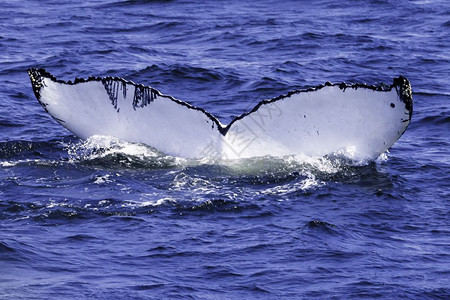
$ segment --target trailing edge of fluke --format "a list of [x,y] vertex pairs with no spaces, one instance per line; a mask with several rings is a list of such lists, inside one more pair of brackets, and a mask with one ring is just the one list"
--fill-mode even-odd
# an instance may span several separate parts
[[410,122],[413,110],[412,91],[409,81],[401,76],[394,79],[391,85],[378,85],[335,83],[328,82],[318,86],[289,92],[272,99],[261,101],[251,110],[235,118],[227,125],[222,124],[216,117],[203,109],[166,95],[153,88],[117,77],[90,77],[86,79],[76,78],[73,82],[60,80],[43,69],[30,68],[28,72],[36,98],[45,110],[57,121],[80,138],[88,138],[95,135],[112,136],[128,142],[144,143],[166,154],[189,158],[213,157],[223,159],[234,159],[261,156],[281,156],[303,154],[310,156],[323,156],[337,153],[356,159],[372,160],[387,150],[404,133]]

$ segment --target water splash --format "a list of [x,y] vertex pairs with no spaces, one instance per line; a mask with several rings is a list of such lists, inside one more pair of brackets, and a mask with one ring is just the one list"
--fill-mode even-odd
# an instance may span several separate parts
[[128,143],[112,137],[104,136],[94,136],[85,140],[72,144],[67,144],[67,151],[69,158],[69,162],[74,163],[82,163],[104,165],[102,166],[110,165],[111,167],[120,166],[130,168],[145,168],[152,169],[173,167],[178,165],[180,160],[174,157],[166,156],[154,149],[146,145],[137,143]]

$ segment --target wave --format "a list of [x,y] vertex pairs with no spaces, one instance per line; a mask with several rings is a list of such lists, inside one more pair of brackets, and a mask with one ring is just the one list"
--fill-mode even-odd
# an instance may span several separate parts
[[426,116],[422,118],[417,122],[422,123],[431,123],[439,125],[448,124],[450,124],[450,118],[447,114],[443,113],[442,114],[429,116]]
[[99,5],[99,7],[120,7],[135,6],[146,5],[154,3],[162,3],[175,2],[172,0],[125,0],[121,1],[117,1],[109,3]]
[[[0,162],[6,173],[9,167],[24,165],[28,168],[23,172],[33,172],[32,167],[38,167],[41,178],[31,179],[25,173],[15,172],[14,177],[4,181],[13,188],[19,188],[22,194],[31,193],[29,197],[23,197],[23,200],[5,200],[14,198],[3,194],[5,201],[0,202],[0,216],[5,219],[31,219],[36,222],[52,224],[74,220],[114,216],[131,221],[139,221],[141,215],[156,213],[173,214],[208,214],[212,212],[242,213],[244,217],[271,215],[281,202],[290,201],[301,195],[317,192],[325,197],[327,192],[326,186],[338,182],[360,182],[376,190],[378,186],[384,189],[391,185],[389,178],[377,171],[377,166],[372,163],[363,165],[339,156],[331,157],[310,157],[303,155],[284,157],[263,157],[231,160],[203,159],[184,159],[167,156],[146,145],[121,141],[110,137],[92,137],[85,141],[69,142],[58,146],[60,150],[56,156],[46,156],[36,159],[7,159]],[[109,190],[110,197],[105,197],[105,189]],[[39,189],[39,197],[33,196]]]
[[[353,159],[345,152],[336,152],[324,157],[315,156],[308,156],[303,154],[280,157],[269,156],[248,158],[232,159],[223,159],[215,157],[207,157],[199,159],[188,159],[167,155],[150,146],[140,143],[127,142],[110,136],[93,136],[86,139],[63,144],[68,154],[70,163],[99,164],[114,166],[114,161],[119,162],[116,166],[123,166],[133,168],[144,168],[151,169],[163,167],[169,168],[174,167],[184,168],[187,167],[208,166],[220,168],[227,171],[229,175],[257,175],[271,173],[287,173],[295,171],[300,167],[304,167],[310,170],[316,170],[317,172],[332,173],[338,172],[341,168],[365,166],[371,162],[367,160],[359,160]],[[125,163],[121,164],[120,161],[135,162],[130,164]],[[386,155],[382,155],[379,160],[385,159]]]
[[59,141],[41,141],[43,142],[36,141],[17,140],[13,141],[8,141],[0,142],[0,159],[17,159],[22,158],[31,159],[40,158],[44,157],[47,153],[54,151],[56,149],[60,148],[61,142]]
[[[299,176],[299,169],[317,174],[328,175],[340,172],[346,168],[359,167],[368,165],[371,161],[350,159],[345,153],[339,152],[322,157],[314,157],[301,154],[278,157],[269,156],[237,159],[223,159],[211,157],[207,157],[200,159],[188,159],[167,155],[145,144],[128,142],[109,136],[93,136],[84,140],[69,139],[65,140],[35,141],[20,140],[0,142],[0,166],[5,167],[11,167],[20,165],[35,166],[48,166],[67,165],[91,167],[95,169],[123,170],[125,169],[140,170],[174,169],[181,170],[187,168],[191,170],[199,168],[196,172],[203,175],[208,174],[230,176],[250,176],[271,175],[276,181],[278,176]],[[383,155],[378,159],[382,162],[387,156]]]
[[155,149],[143,144],[124,142],[112,137],[102,136],[94,136],[84,141],[80,141],[77,143],[67,145],[67,150],[69,157],[69,162],[79,164],[99,166],[111,168],[116,168],[121,167],[137,169],[141,168],[148,169],[170,168],[178,166],[180,159],[165,155]]

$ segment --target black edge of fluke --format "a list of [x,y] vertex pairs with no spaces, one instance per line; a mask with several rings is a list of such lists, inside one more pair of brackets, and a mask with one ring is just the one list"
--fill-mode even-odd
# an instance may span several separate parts
[[93,81],[102,82],[114,108],[117,109],[117,98],[119,89],[122,91],[124,96],[126,96],[125,84],[129,84],[135,86],[135,91],[132,104],[134,109],[145,106],[153,101],[157,97],[162,97],[173,101],[190,109],[201,111],[212,121],[212,125],[213,129],[215,124],[222,135],[226,135],[226,130],[222,125],[217,118],[202,108],[196,107],[188,103],[167,95],[163,94],[158,90],[151,87],[129,81],[122,78],[109,76],[105,77],[98,77],[92,76],[86,79],[77,77],[73,82],[60,80],[55,77],[43,68],[29,68],[28,72],[33,88],[33,90],[37,99],[47,112],[45,105],[41,100],[40,90],[43,86],[43,79],[47,78],[55,82],[63,84],[72,85]]
[[394,78],[393,85],[391,86],[395,86],[397,90],[399,97],[405,104],[406,108],[409,112],[409,120],[411,120],[413,112],[413,108],[412,89],[409,80],[402,76],[397,77],[399,78]]
[[261,106],[291,97],[293,95],[301,93],[314,92],[319,90],[327,86],[337,86],[344,91],[350,88],[354,89],[363,88],[381,92],[388,92],[395,88],[399,97],[405,104],[406,109],[409,111],[409,121],[411,120],[413,108],[412,93],[411,87],[409,81],[405,77],[401,76],[393,79],[393,84],[389,86],[385,84],[375,85],[368,85],[364,83],[356,83],[348,84],[344,82],[339,83],[335,83],[327,82],[323,84],[308,88],[302,89],[294,90],[271,99],[261,101],[254,106],[253,109],[248,112],[244,113],[237,117],[232,120],[225,129],[226,129],[226,133],[233,123],[258,110]]
[[28,74],[32,85],[33,91],[38,101],[40,101],[40,90],[43,84],[43,80],[42,72],[45,72],[45,70],[41,69],[35,69],[31,68],[29,69],[28,70]]
[[126,83],[135,86],[135,91],[132,104],[134,109],[145,106],[152,102],[157,97],[163,97],[191,109],[197,110],[202,112],[213,122],[212,126],[216,125],[220,133],[224,135],[228,132],[233,123],[256,111],[264,105],[288,98],[295,94],[311,92],[317,91],[328,86],[337,86],[344,91],[349,88],[356,89],[361,88],[384,92],[388,92],[395,88],[399,98],[404,104],[409,113],[409,121],[411,120],[413,109],[412,91],[410,83],[405,77],[401,76],[394,78],[393,83],[389,86],[384,84],[376,85],[368,85],[364,83],[358,83],[348,84],[344,82],[338,83],[327,82],[323,84],[308,88],[291,91],[274,98],[260,101],[251,110],[240,115],[235,118],[224,128],[217,118],[205,110],[194,106],[188,103],[163,94],[159,91],[151,87],[129,81],[119,77],[96,77],[92,76],[87,79],[77,78],[72,82],[68,81],[59,80],[42,68],[30,68],[28,72],[33,88],[35,96],[47,112],[46,104],[41,101],[40,91],[44,84],[43,78],[47,78],[55,82],[64,84],[73,85],[80,83],[92,81],[98,81],[102,83],[108,95],[112,105],[117,109],[117,98],[120,91],[126,97]]
[[[46,107],[48,105],[41,101],[41,97],[40,92],[44,84],[43,79],[43,78],[47,76],[44,76],[41,74],[46,73],[44,69],[37,69],[32,68],[28,69],[28,74],[31,81],[32,87],[36,98],[41,105],[48,114],[48,111]],[[56,78],[51,78],[54,77],[47,73],[48,77],[53,79],[51,80],[56,80]]]

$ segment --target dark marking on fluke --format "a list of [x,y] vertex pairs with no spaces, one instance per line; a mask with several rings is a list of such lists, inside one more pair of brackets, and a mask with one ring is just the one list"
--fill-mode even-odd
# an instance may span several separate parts
[[118,103],[117,102],[119,93],[119,89],[121,90],[124,98],[126,98],[127,89],[126,88],[126,84],[122,81],[115,80],[111,77],[106,77],[101,80],[103,84],[111,102],[114,108],[119,112],[119,110],[117,107]]
[[30,68],[28,72],[33,88],[36,97],[43,107],[48,112],[41,100],[40,92],[43,86],[43,79],[47,78],[57,83],[71,85],[94,81],[102,82],[106,92],[114,108],[118,110],[118,104],[117,104],[119,92],[123,92],[123,97],[126,98],[127,94],[126,86],[131,85],[135,87],[132,104],[134,109],[144,107],[151,103],[158,97],[162,97],[191,109],[197,110],[203,112],[207,117],[213,121],[213,127],[216,125],[221,134],[226,135],[226,130],[215,117],[208,112],[201,108],[196,107],[190,104],[161,93],[161,92],[153,88],[141,84],[137,84],[119,77],[96,77],[92,76],[86,79],[82,78],[75,78],[74,82],[60,80],[58,79],[42,68]]
[[[108,95],[111,102],[115,109],[119,112],[118,107],[118,100],[119,92],[122,92],[123,98],[126,98],[127,94],[127,86],[126,88],[128,82],[120,78],[112,77],[107,77],[100,79]],[[140,84],[133,84],[135,87],[132,104],[134,110],[138,107],[145,107],[156,99],[159,93],[156,89]]]
[[412,91],[410,83],[405,77],[401,76],[397,78],[394,78],[393,83],[390,88],[395,87],[399,96],[399,97],[405,104],[406,109],[409,111],[409,120],[411,120],[413,109]]
[[41,100],[40,91],[43,86],[43,78],[46,77],[56,81],[56,78],[47,73],[48,76],[44,76],[41,71],[46,71],[42,69],[38,70],[39,69],[29,69],[28,72],[32,85],[33,91],[35,95],[35,96],[46,112],[48,112],[46,108],[46,105],[41,102]]
[[344,82],[340,83],[335,83],[327,82],[324,84],[313,87],[291,91],[274,98],[260,101],[253,109],[235,118],[225,127],[222,126],[217,118],[203,109],[161,93],[161,92],[151,87],[129,81],[119,77],[96,77],[92,76],[86,79],[80,78],[75,78],[74,82],[59,80],[42,68],[30,68],[28,72],[32,85],[35,96],[46,111],[46,104],[41,101],[40,91],[44,86],[43,78],[47,78],[58,83],[70,85],[93,81],[98,81],[102,83],[114,108],[118,110],[118,98],[120,91],[125,99],[127,95],[127,85],[131,85],[135,87],[132,104],[134,109],[138,108],[142,108],[148,105],[158,97],[162,97],[191,109],[203,112],[209,119],[213,121],[213,127],[215,124],[222,135],[227,133],[233,123],[258,110],[261,106],[285,99],[300,93],[314,92],[329,86],[337,86],[343,91],[350,88],[355,89],[361,88],[368,89],[375,91],[388,92],[395,88],[399,98],[404,104],[409,113],[409,121],[411,120],[413,109],[412,92],[410,84],[406,78],[402,76],[395,78],[390,86],[384,84],[376,85],[368,85],[364,83],[358,83],[348,84]]
[[[29,69],[28,72],[32,85],[33,91],[38,101],[47,113],[49,113],[47,107],[48,104],[42,101],[41,98],[40,93],[41,89],[45,86],[43,79],[47,77],[48,78],[52,80],[58,82],[62,82],[60,81],[59,81],[54,77],[43,69]],[[50,114],[49,114],[53,119],[60,123],[65,123],[65,121],[61,119],[55,117]]]

